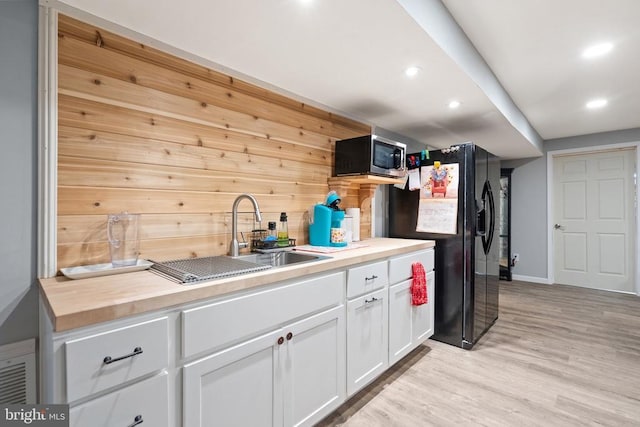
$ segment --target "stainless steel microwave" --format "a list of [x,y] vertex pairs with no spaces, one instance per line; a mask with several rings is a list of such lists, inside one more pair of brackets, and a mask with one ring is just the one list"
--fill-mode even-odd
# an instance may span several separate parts
[[374,135],[368,135],[359,137],[336,141],[334,163],[334,176],[363,175],[369,174],[392,177],[403,177],[406,173],[406,145],[401,143]]

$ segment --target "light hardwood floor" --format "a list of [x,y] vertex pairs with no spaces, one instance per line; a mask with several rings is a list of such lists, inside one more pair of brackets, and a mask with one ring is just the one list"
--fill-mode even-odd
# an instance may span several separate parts
[[501,281],[499,318],[490,331],[469,351],[430,340],[402,360],[382,377],[359,393],[318,425],[323,426],[367,427],[382,426],[529,426],[575,426],[594,425],[617,426],[640,426],[640,297],[568,286]]

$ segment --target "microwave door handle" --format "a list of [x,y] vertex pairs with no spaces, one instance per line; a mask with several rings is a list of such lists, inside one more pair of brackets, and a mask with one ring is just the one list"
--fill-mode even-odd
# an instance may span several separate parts
[[398,148],[397,147],[394,151],[393,155],[394,165],[394,169],[404,169],[403,166],[402,161],[403,157],[402,154],[402,150]]

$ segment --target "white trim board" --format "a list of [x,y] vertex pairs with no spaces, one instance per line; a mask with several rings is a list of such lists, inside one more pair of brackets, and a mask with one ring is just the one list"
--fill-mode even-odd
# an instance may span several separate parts
[[39,6],[39,13],[38,80],[38,164],[39,171],[38,184],[38,259],[37,263],[38,277],[42,278],[55,276],[57,268],[56,262],[57,256],[56,244],[57,240],[57,126],[58,119],[57,96],[57,59],[58,53],[57,46],[58,36],[57,19],[58,15],[56,11],[44,6]]
[[636,294],[640,296],[640,218],[638,214],[638,208],[637,201],[640,200],[640,187],[637,180],[638,172],[638,168],[640,164],[640,141],[634,142],[609,144],[587,147],[557,150],[551,150],[546,153],[547,159],[547,234],[547,276],[550,283],[554,283],[553,239],[553,184],[553,164],[554,158],[566,155],[583,154],[611,151],[619,149],[635,148],[636,152],[635,172],[636,200],[635,212],[636,224],[635,254],[636,262],[635,274]]

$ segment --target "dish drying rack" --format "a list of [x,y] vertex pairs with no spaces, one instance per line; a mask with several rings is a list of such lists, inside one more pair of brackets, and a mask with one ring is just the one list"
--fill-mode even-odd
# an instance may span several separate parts
[[268,235],[268,230],[262,229],[256,229],[251,231],[250,248],[252,252],[276,251],[281,250],[286,250],[296,245],[296,239],[289,238],[286,246],[278,246],[278,240],[265,240]]

